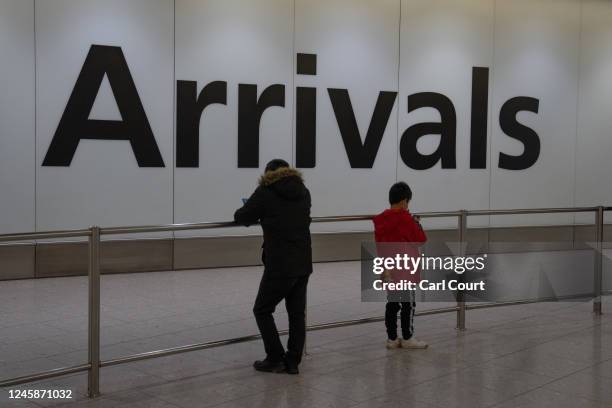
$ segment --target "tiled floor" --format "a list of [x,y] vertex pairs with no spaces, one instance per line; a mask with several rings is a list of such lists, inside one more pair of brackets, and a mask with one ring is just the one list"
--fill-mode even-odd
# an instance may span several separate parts
[[[383,323],[378,323],[312,332],[308,336],[308,352],[299,376],[255,373],[250,364],[262,355],[262,344],[258,341],[101,369],[101,398],[91,401],[86,399],[86,374],[79,374],[16,387],[23,389],[72,389],[75,397],[70,401],[33,400],[9,401],[7,389],[0,390],[0,407],[39,407],[65,404],[69,407],[217,407],[221,408],[238,407],[446,407],[612,407],[612,313],[597,317],[591,315],[591,303],[547,303],[467,311],[467,332],[456,332],[453,313],[416,317],[417,335],[431,343],[429,350],[385,350]],[[102,359],[167,347],[251,334],[257,331],[250,313],[261,268],[228,268],[212,270],[103,276],[102,287]],[[86,362],[87,283],[84,277],[0,282],[0,379]],[[309,289],[308,317],[310,324],[381,315],[383,304],[359,302],[359,262],[317,264]],[[287,327],[282,306],[276,315],[280,328]],[[604,310],[612,312],[612,300],[604,298]],[[444,306],[437,304],[419,304],[419,310]]]

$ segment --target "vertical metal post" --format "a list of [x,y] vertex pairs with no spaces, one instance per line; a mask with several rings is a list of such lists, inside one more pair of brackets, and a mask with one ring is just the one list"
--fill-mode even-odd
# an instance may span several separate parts
[[88,308],[88,361],[90,365],[88,373],[88,398],[94,398],[99,396],[100,370],[100,228],[96,226],[90,227],[89,246],[89,260],[88,279],[89,285]]
[[603,206],[597,208],[595,220],[596,240],[596,247],[594,255],[595,256],[594,263],[594,291],[593,312],[598,315],[602,314],[601,296],[602,292],[602,263],[603,238],[604,216]]
[[[467,214],[466,210],[461,210],[458,216],[458,246],[459,244],[458,256],[465,256],[466,239],[467,231]],[[466,309],[464,295],[464,290],[457,290],[457,319],[456,328],[462,331],[466,329],[465,323],[466,315]],[[464,275],[461,275],[461,280],[463,280]]]

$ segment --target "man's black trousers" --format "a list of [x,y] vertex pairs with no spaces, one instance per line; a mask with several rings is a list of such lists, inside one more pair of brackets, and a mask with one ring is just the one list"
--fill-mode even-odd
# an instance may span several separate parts
[[[268,360],[275,362],[280,361],[284,358],[298,365],[301,361],[305,340],[305,315],[307,287],[309,275],[303,277],[279,279],[262,278],[253,310],[263,341]],[[289,335],[286,354],[280,339],[273,315],[276,307],[284,298],[289,321]]]

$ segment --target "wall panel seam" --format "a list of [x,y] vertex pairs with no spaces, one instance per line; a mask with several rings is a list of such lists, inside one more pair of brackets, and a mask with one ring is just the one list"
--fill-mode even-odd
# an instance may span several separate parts
[[400,138],[399,115],[400,117],[401,97],[400,80],[401,70],[401,43],[402,11],[402,4],[403,0],[399,0],[399,7],[398,30],[398,49],[397,56],[398,60],[397,69],[397,93],[396,124],[396,141],[395,146],[396,154],[395,177],[395,182],[398,182],[398,172],[400,156],[399,146]]

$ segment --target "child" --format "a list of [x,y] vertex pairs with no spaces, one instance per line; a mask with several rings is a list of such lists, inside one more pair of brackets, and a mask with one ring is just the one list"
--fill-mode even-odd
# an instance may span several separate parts
[[[420,255],[416,245],[424,244],[426,237],[417,217],[413,217],[407,209],[412,196],[411,188],[404,182],[398,182],[391,187],[389,193],[390,208],[373,218],[375,229],[375,239],[377,243],[403,243],[395,246],[388,244],[380,245],[386,248],[404,248],[399,251],[395,250],[391,257],[401,251],[401,255],[406,254],[412,257]],[[428,344],[413,337],[413,321],[415,304],[414,297],[414,291],[407,291],[389,293],[388,291],[385,317],[385,321],[388,337],[386,345],[387,349],[395,349],[399,347],[411,349],[421,349],[426,348]],[[407,273],[402,270],[390,271],[391,279],[396,282],[402,279],[414,280],[415,275],[402,276],[401,272]],[[400,310],[402,338],[398,338],[397,331],[397,314]]]

